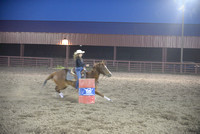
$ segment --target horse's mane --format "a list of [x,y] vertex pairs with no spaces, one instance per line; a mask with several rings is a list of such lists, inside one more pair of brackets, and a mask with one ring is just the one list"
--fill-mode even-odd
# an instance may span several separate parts
[[92,71],[98,71],[96,72],[100,73],[100,68],[101,70],[100,66],[101,64],[104,65],[106,64],[103,62],[97,62],[99,63],[94,63]]
[[92,70],[88,72],[87,73],[88,76],[94,76],[97,81],[101,72],[100,71],[100,65],[105,63],[101,62],[97,62],[99,63],[94,63]]

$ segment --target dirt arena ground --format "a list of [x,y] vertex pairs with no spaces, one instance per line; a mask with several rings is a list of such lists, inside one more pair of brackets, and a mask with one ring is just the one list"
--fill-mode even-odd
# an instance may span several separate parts
[[124,73],[113,73],[112,77],[108,78],[100,77],[99,90],[107,96],[111,98],[114,102],[110,102],[98,96],[97,95],[95,104],[78,104],[78,93],[71,87],[64,90],[64,98],[61,100],[54,90],[55,85],[52,81],[48,81],[47,85],[43,88],[42,86],[43,82],[48,75],[55,70],[40,68],[6,68],[0,67],[0,133],[3,134],[72,134],[104,134],[108,133],[121,134],[198,134],[200,133],[200,76],[184,75],[158,74]]

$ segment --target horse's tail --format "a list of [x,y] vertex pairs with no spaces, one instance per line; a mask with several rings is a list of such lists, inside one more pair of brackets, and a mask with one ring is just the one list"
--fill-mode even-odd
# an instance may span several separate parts
[[50,74],[46,79],[43,84],[43,86],[45,86],[48,80],[52,79],[55,74],[55,72],[51,74]]

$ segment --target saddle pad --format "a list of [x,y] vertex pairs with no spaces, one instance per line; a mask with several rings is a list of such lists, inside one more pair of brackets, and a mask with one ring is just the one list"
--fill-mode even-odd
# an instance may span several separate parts
[[74,76],[68,71],[66,76],[66,80],[73,81],[75,81],[76,80]]

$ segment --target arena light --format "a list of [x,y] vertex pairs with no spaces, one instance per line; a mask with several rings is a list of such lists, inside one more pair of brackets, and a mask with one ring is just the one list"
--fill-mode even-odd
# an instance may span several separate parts
[[180,8],[177,9],[179,10],[185,10],[185,8],[183,4]]
[[[183,62],[183,53],[184,39],[184,18],[185,4],[185,0],[182,1],[182,6],[177,10],[181,10],[182,12],[182,32],[181,36],[182,34],[181,39],[182,37],[181,42],[181,65]],[[181,73],[182,71],[182,66],[181,68]]]
[[65,37],[62,41],[62,45],[68,45],[68,41]]

